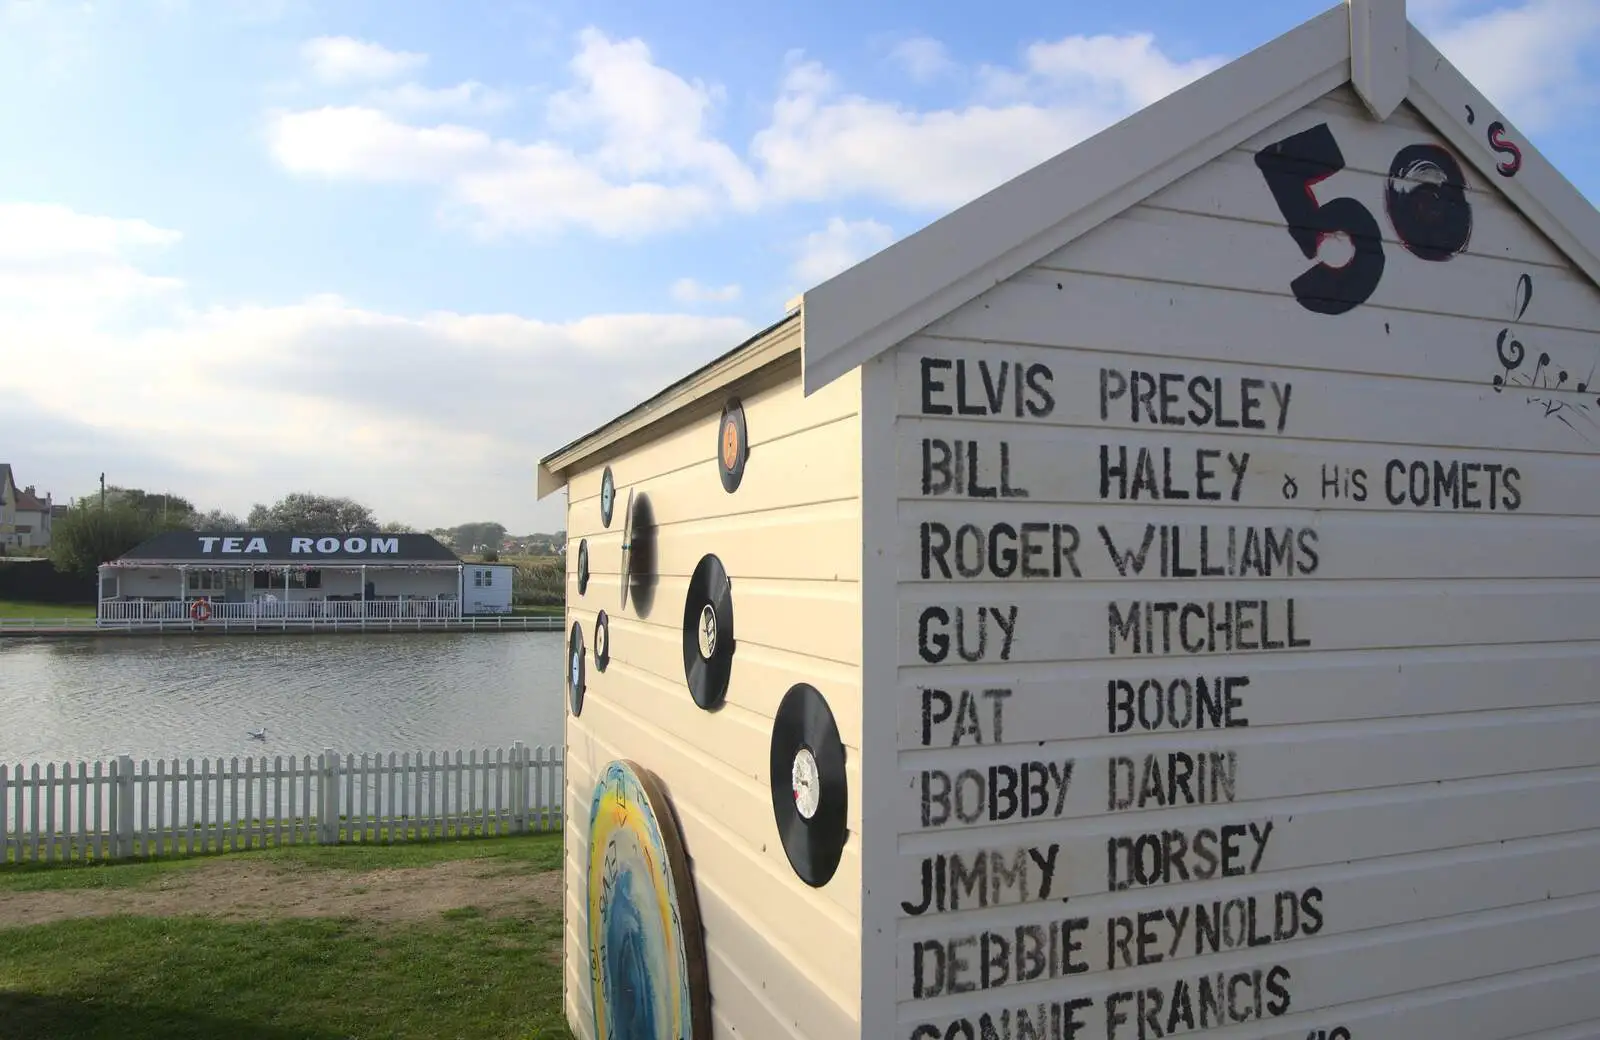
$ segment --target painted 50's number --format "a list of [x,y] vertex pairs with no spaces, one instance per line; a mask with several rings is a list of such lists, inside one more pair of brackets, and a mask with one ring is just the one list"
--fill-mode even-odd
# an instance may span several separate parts
[[[1316,260],[1324,239],[1341,233],[1350,239],[1355,254],[1341,266],[1321,262],[1292,281],[1291,292],[1303,307],[1318,314],[1343,315],[1368,300],[1381,282],[1386,264],[1381,231],[1375,216],[1358,200],[1346,196],[1319,203],[1313,191],[1315,185],[1345,168],[1346,161],[1328,125],[1323,123],[1265,147],[1254,159],[1288,225],[1288,232],[1308,260]],[[1464,172],[1454,157],[1438,145],[1424,143],[1405,146],[1393,156],[1385,186],[1385,211],[1400,241],[1411,254],[1429,262],[1445,262],[1465,249],[1472,231],[1472,210],[1466,198]]]

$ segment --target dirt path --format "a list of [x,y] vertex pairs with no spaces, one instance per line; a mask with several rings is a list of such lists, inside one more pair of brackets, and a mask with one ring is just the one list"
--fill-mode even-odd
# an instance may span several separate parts
[[125,914],[161,916],[199,915],[238,919],[282,917],[351,917],[387,921],[431,919],[448,910],[473,907],[490,917],[524,917],[536,906],[559,906],[562,894],[560,872],[509,871],[505,862],[461,860],[424,867],[356,872],[322,869],[281,869],[266,865],[213,862],[169,874],[145,886],[123,889],[62,890],[0,893],[0,928],[44,923],[68,918]]

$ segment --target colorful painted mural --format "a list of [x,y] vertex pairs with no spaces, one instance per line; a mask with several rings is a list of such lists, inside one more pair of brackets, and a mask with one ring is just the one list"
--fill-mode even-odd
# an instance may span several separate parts
[[665,791],[652,773],[629,761],[612,761],[605,769],[591,797],[587,891],[589,953],[595,1037],[599,1040],[704,1040],[710,1036],[709,999],[700,922],[687,860]]

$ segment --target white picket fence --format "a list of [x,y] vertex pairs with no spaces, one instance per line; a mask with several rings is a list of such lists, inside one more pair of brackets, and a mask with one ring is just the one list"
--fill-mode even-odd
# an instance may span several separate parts
[[96,860],[247,849],[286,844],[383,843],[481,835],[522,834],[560,829],[564,772],[560,747],[528,747],[517,741],[512,747],[439,753],[339,754],[330,749],[318,755],[229,758],[135,760],[126,756],[107,761],[0,767],[0,862]]

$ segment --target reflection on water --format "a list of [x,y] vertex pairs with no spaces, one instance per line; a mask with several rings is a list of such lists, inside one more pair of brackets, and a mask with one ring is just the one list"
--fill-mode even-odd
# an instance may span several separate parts
[[[560,743],[563,718],[563,634],[530,632],[264,636],[179,636],[50,640],[0,639],[0,763],[109,758],[119,754],[146,757],[315,754],[327,747],[342,752],[428,750]],[[246,732],[266,727],[266,741],[249,739]]]

